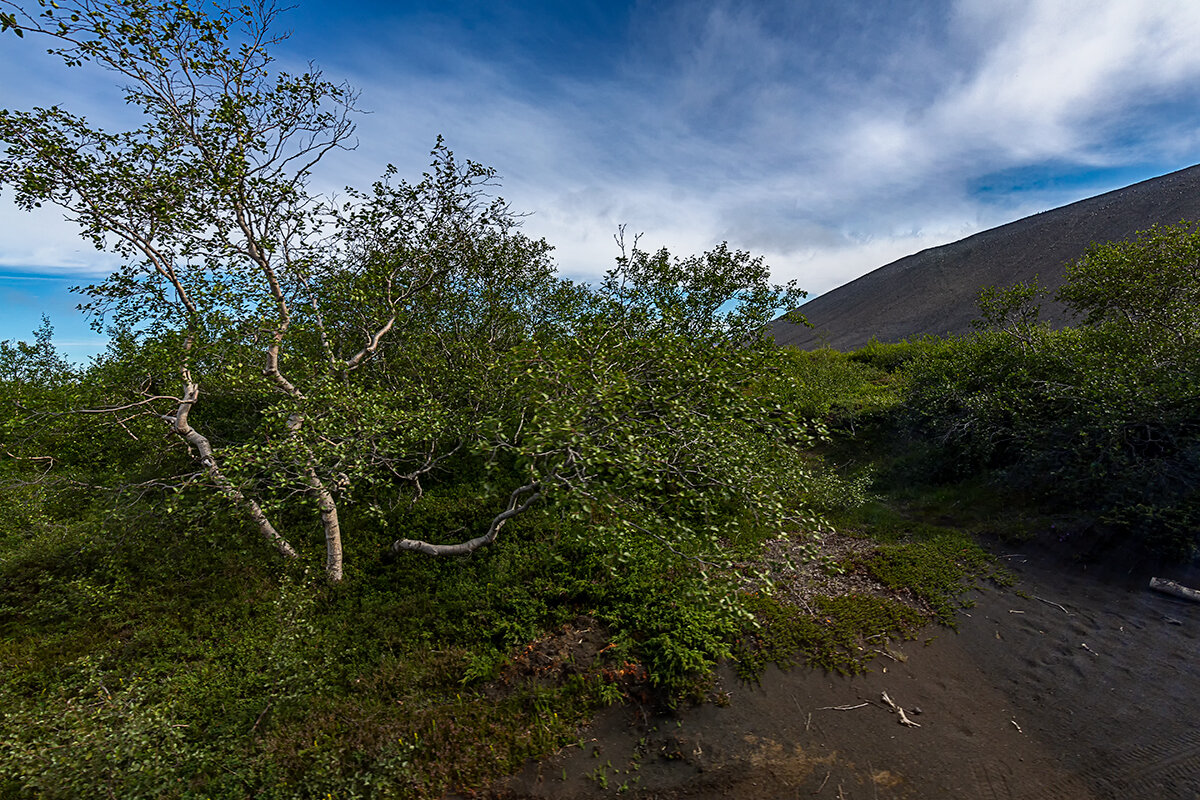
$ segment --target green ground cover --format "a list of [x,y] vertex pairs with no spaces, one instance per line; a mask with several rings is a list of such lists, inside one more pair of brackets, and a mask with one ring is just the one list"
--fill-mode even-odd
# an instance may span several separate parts
[[[127,797],[437,797],[449,788],[477,786],[572,741],[579,724],[604,705],[635,696],[644,702],[670,705],[704,698],[710,670],[720,659],[734,657],[748,677],[771,661],[852,672],[867,667],[860,645],[868,637],[908,637],[933,617],[948,622],[955,592],[988,573],[983,553],[968,539],[884,521],[879,499],[864,503],[862,477],[827,466],[853,445],[848,417],[861,433],[889,406],[877,400],[887,374],[842,356],[789,354],[793,372],[772,379],[825,404],[804,408],[841,437],[828,453],[806,455],[815,484],[810,500],[847,532],[880,538],[879,548],[860,562],[828,565],[830,570],[863,570],[890,588],[908,587],[929,603],[923,611],[884,595],[819,597],[812,614],[782,603],[719,567],[673,554],[652,537],[622,540],[549,507],[514,519],[496,545],[454,560],[391,552],[367,532],[373,522],[347,515],[347,578],[337,585],[300,563],[285,564],[252,536],[229,543],[220,531],[240,525],[235,515],[154,492],[137,503],[108,507],[109,494],[52,483],[9,496],[11,513],[0,544],[0,706],[4,707],[2,797],[74,797],[96,793]],[[421,536],[477,525],[489,515],[486,485],[451,482],[430,486],[421,503],[398,508],[389,525]],[[775,533],[750,526],[726,547],[744,563]],[[584,648],[565,646],[563,632],[592,631]],[[800,385],[810,373],[837,393],[818,393]],[[872,396],[876,412],[865,411],[861,397]]]
[[[452,789],[473,789],[573,740],[580,723],[606,703],[676,706],[705,697],[715,664],[735,658],[749,680],[771,662],[850,672],[868,668],[874,645],[953,618],[971,585],[1004,579],[979,541],[1044,533],[1043,503],[1071,517],[1081,557],[1115,543],[1183,558],[1196,555],[1200,480],[1200,234],[1189,224],[1149,231],[1133,243],[1096,247],[1070,271],[1060,298],[1080,314],[1080,327],[1055,332],[1037,322],[1035,286],[982,292],[983,328],[973,337],[871,345],[856,353],[782,351],[762,334],[770,319],[805,296],[795,285],[775,286],[764,260],[721,244],[698,256],[646,250],[620,232],[614,267],[592,286],[559,277],[547,242],[523,235],[519,216],[494,194],[495,170],[455,156],[439,137],[421,177],[404,181],[395,167],[338,206],[309,190],[309,165],[352,142],[355,93],[312,70],[291,76],[269,54],[278,10],[272,5],[61,1],[0,16],[0,35],[42,40],[68,67],[91,63],[120,73],[135,130],[105,132],[60,106],[0,112],[0,186],[22,206],[57,205],[123,267],[80,294],[112,345],[85,367],[61,359],[48,320],[31,341],[0,344],[0,798],[435,798]],[[819,580],[854,577],[853,587],[798,599],[771,588],[782,561]],[[835,558],[832,533],[857,544]]]

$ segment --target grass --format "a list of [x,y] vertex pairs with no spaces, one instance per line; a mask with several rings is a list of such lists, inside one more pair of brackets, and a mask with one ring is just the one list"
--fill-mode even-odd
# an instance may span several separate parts
[[753,678],[770,662],[788,668],[798,663],[843,674],[862,672],[879,650],[869,642],[913,638],[921,627],[933,623],[954,626],[957,611],[970,603],[962,597],[969,589],[987,582],[1008,586],[1013,579],[972,536],[952,528],[912,522],[901,525],[899,517],[876,506],[862,510],[857,534],[877,542],[865,552],[829,566],[836,573],[858,573],[868,577],[888,595],[856,594],[816,597],[811,609],[801,609],[768,596],[755,596],[746,601],[757,619],[757,627],[746,633],[735,652],[743,678]]
[[[661,701],[685,694],[728,649],[737,614],[720,603],[698,572],[685,570],[650,544],[624,552],[619,570],[607,543],[582,536],[549,513],[532,513],[508,525],[502,542],[467,559],[437,560],[414,555],[386,562],[370,551],[370,531],[348,520],[346,541],[356,572],[345,584],[330,588],[319,576],[282,565],[252,537],[232,536],[220,547],[197,547],[186,524],[163,519],[154,529],[110,531],[92,521],[10,537],[0,544],[0,739],[7,755],[0,763],[0,798],[105,796],[186,798],[439,797],[452,788],[476,787],[572,740],[580,724],[599,708],[637,690]],[[569,668],[533,669],[530,660],[531,641],[560,661],[576,658],[553,638],[578,627],[590,619],[592,652]],[[470,514],[469,504],[433,498],[429,517],[406,519],[409,530],[457,523],[447,509]]]
[[864,575],[879,587],[882,596],[856,594],[816,598],[816,609],[802,610],[769,597],[756,596],[749,601],[759,625],[740,641],[736,654],[743,677],[754,678],[770,662],[787,668],[799,664],[851,675],[865,670],[879,649],[869,642],[912,638],[921,626],[933,623],[954,627],[957,612],[971,603],[964,597],[970,589],[988,584],[1010,586],[1014,579],[979,542],[987,538],[1020,539],[1036,521],[1021,503],[1015,506],[981,479],[945,484],[896,479],[909,465],[890,456],[891,441],[883,440],[842,440],[827,448],[826,457],[843,462],[852,482],[866,461],[882,476],[875,496],[863,504],[829,511],[828,520],[837,531],[872,542],[866,551],[828,566],[835,572]]
[[957,610],[964,606],[960,598],[970,584],[986,578],[1005,583],[1012,581],[995,566],[992,558],[973,539],[957,532],[950,532],[918,541],[882,545],[873,553],[846,566],[851,569],[864,571],[889,589],[911,591],[928,609],[935,620],[953,627]]

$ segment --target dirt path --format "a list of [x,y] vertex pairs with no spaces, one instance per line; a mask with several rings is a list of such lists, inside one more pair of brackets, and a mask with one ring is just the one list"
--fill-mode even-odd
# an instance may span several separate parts
[[[958,631],[929,628],[924,637],[891,650],[900,660],[877,657],[869,674],[848,679],[807,670],[769,671],[757,686],[743,684],[729,671],[720,677],[732,700],[726,707],[707,706],[638,723],[629,708],[610,709],[585,733],[584,742],[526,770],[493,792],[505,798],[593,798],[617,796],[656,798],[1036,798],[1150,800],[1200,800],[1200,606],[1146,591],[1147,571],[1097,574],[1044,553],[1007,559],[1020,581],[1014,589],[975,592],[976,605],[961,616]],[[903,727],[879,699],[883,691],[909,711],[920,728]],[[1154,573],[1200,586],[1200,571],[1170,570]]]

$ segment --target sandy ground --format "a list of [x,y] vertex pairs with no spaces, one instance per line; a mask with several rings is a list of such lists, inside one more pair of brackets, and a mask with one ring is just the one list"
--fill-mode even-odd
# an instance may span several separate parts
[[[805,669],[768,671],[757,686],[742,683],[729,671],[720,676],[731,702],[646,718],[628,707],[609,709],[584,733],[582,746],[570,747],[488,792],[506,798],[804,798],[1046,798],[1146,800],[1200,800],[1200,606],[1146,590],[1150,573],[1200,587],[1200,570],[1163,567],[1088,569],[1043,551],[1005,555],[1018,580],[1016,587],[972,592],[975,605],[961,614],[958,629],[930,628],[915,641],[890,645],[894,659],[879,656],[866,676],[842,677]],[[880,699],[885,690],[921,727],[905,727]]]

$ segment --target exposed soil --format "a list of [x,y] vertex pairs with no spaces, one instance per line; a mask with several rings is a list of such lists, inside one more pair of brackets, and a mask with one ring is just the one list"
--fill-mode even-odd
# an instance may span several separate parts
[[[1005,559],[1019,579],[1015,588],[973,591],[975,606],[960,614],[958,629],[931,627],[915,641],[890,645],[888,657],[878,656],[865,676],[844,677],[807,669],[769,670],[757,685],[744,684],[727,668],[718,676],[729,703],[688,708],[677,714],[651,714],[626,706],[609,709],[581,736],[583,740],[487,792],[503,798],[709,798],[1046,798],[1148,800],[1200,799],[1200,606],[1146,590],[1150,573],[1200,587],[1200,570],[1149,568],[1087,568],[1031,547]],[[905,727],[880,699],[884,690],[921,727]]]

